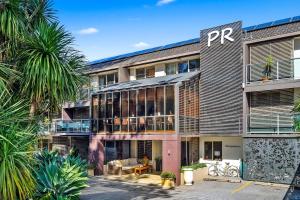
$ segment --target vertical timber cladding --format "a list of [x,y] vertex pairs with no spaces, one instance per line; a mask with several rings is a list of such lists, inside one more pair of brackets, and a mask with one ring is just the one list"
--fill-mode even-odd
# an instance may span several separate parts
[[242,103],[243,99],[242,94],[242,81],[243,76],[242,59],[242,23],[240,21],[232,23],[200,31],[200,47],[201,67],[200,90],[200,134],[240,134],[242,129]]

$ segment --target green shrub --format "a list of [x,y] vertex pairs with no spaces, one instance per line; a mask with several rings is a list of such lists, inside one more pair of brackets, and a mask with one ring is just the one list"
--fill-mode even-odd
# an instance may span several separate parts
[[62,199],[78,199],[81,190],[88,187],[87,182],[87,162],[79,157],[75,157],[70,155],[65,158],[55,153],[51,152],[42,152],[38,158],[40,162],[40,164],[36,173],[37,191],[35,195],[35,199],[47,199],[51,200]]
[[201,168],[203,168],[207,166],[205,163],[197,163],[193,164],[189,166],[182,166],[181,170],[185,168],[192,168],[194,170]]
[[166,172],[162,172],[160,176],[161,176],[162,179],[171,179],[175,180],[176,178],[175,174],[172,172],[164,171]]

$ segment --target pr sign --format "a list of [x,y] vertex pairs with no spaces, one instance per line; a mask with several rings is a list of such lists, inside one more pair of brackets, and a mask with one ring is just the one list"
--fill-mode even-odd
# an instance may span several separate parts
[[215,30],[208,33],[207,36],[208,34],[208,39],[207,46],[209,47],[211,46],[211,42],[219,38],[220,35],[220,43],[223,44],[225,39],[231,42],[234,42],[234,38],[232,38],[233,28],[229,27],[227,28],[225,28],[221,30],[221,35],[219,30]]

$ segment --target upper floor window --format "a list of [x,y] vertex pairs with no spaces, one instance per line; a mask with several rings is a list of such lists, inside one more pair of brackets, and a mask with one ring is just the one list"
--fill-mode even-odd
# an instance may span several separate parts
[[200,69],[200,60],[198,59],[194,59],[196,60],[189,60],[189,72],[195,71]]
[[169,75],[176,74],[177,69],[176,68],[176,63],[170,63],[166,64],[166,70],[165,68],[166,75]]
[[138,80],[142,79],[155,77],[155,68],[154,66],[150,66],[152,67],[142,68],[136,69],[136,79]]
[[188,61],[182,61],[184,62],[179,62],[178,65],[178,73],[183,73],[188,72]]
[[101,75],[99,77],[99,88],[102,88],[107,86],[108,85],[113,84],[118,82],[118,73],[116,72],[114,73],[107,74]]

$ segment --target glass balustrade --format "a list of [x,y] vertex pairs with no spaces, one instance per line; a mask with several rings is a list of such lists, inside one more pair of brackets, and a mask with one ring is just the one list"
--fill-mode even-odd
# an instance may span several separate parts
[[251,64],[246,65],[245,75],[246,79],[246,83],[249,84],[254,82],[258,82],[273,81],[285,79],[300,79],[300,58],[293,58],[295,59],[281,60],[272,60],[268,62],[253,63]]

